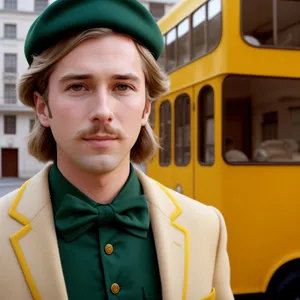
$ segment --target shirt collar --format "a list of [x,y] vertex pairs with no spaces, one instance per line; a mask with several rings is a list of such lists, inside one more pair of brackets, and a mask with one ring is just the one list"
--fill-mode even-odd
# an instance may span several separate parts
[[[64,199],[65,195],[70,194],[75,197],[79,198],[94,206],[97,205],[97,202],[90,198],[81,191],[65,178],[58,168],[57,162],[54,162],[50,169],[48,177],[50,193],[52,203],[53,207],[54,213],[58,210],[62,203]],[[131,163],[130,164],[130,173],[128,178],[118,195],[114,198],[112,202],[114,203],[118,202],[118,205],[122,205],[121,202],[125,197],[127,201],[136,197],[144,194],[142,186]]]

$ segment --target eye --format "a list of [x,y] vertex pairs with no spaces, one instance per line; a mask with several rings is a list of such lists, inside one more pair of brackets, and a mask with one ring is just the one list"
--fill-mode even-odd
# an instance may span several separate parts
[[73,84],[75,85],[71,85],[68,89],[75,92],[79,92],[84,90],[86,88],[81,84]]
[[124,92],[128,90],[129,89],[133,89],[128,85],[124,84],[120,84],[116,86],[116,89],[119,91]]

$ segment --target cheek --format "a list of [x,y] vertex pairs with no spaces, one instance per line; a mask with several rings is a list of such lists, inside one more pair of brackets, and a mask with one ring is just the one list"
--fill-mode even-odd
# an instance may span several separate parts
[[77,126],[78,120],[77,122],[78,117],[75,110],[69,107],[65,107],[62,105],[55,105],[57,106],[53,106],[52,113],[52,119],[50,119],[50,126],[53,133],[54,138],[57,139],[57,142],[72,139],[78,129]]
[[124,114],[125,112],[135,118],[140,118],[142,117],[145,106],[145,98],[142,93],[141,93],[136,94],[136,95],[129,97],[123,101],[121,101],[121,105],[119,106],[119,110]]
[[71,121],[74,120],[75,116],[74,114],[74,110],[69,107],[65,107],[62,105],[56,105],[52,111],[53,118],[53,122],[54,124],[57,123],[63,124],[63,123],[67,126],[69,126]]
[[143,100],[139,98],[138,101],[128,101],[128,103],[124,103],[115,111],[115,115],[116,119],[124,125],[128,126],[132,128],[141,127],[141,122],[144,110],[144,100]]
[[84,112],[83,107],[80,107],[80,102],[71,101],[65,96],[60,92],[56,90],[52,92],[51,98],[49,97],[50,108],[53,116],[53,121],[61,123],[63,123],[67,126],[69,126],[76,123],[76,120],[80,118]]

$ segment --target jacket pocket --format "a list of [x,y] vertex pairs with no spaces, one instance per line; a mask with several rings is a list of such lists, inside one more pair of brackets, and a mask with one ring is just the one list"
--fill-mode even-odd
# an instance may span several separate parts
[[200,300],[215,300],[216,292],[214,288],[213,288],[212,292],[206,297]]

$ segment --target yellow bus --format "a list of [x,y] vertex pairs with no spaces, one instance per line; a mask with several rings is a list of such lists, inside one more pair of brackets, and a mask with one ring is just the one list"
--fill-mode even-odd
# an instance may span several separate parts
[[254,299],[291,300],[300,299],[300,198],[298,191],[300,182],[300,0],[183,0],[158,23],[165,37],[165,50],[160,62],[169,74],[171,82],[170,92],[155,103],[151,117],[152,125],[161,142],[162,148],[147,166],[147,174],[173,189],[208,205],[216,206],[224,215],[228,230],[228,246],[231,268],[231,283],[236,299]]

